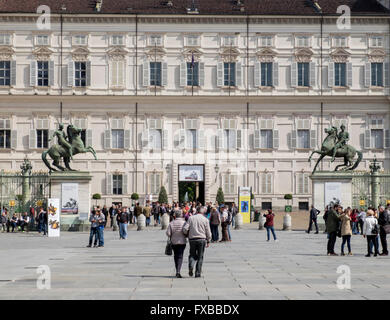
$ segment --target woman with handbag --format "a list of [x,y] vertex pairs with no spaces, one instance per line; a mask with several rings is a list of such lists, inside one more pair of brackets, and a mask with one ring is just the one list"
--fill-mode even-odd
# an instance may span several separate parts
[[174,215],[175,219],[170,223],[167,229],[166,233],[169,239],[168,242],[170,241],[174,254],[174,260],[176,271],[176,278],[182,278],[180,273],[182,265],[184,252],[186,245],[186,237],[183,231],[183,227],[186,222],[184,218],[183,219],[183,214],[181,210],[175,210]]
[[368,211],[367,209],[367,214],[363,227],[363,236],[368,239],[367,240],[367,248],[368,252],[366,256],[366,257],[370,257],[372,253],[371,246],[372,243],[375,249],[374,257],[375,257],[379,254],[378,250],[378,246],[376,240],[377,237],[379,232],[379,228],[377,219],[374,216],[374,211],[370,209]]
[[346,242],[347,243],[348,251],[348,255],[352,256],[350,240],[351,240],[352,233],[351,222],[351,214],[352,210],[351,209],[347,209],[338,217],[341,221],[341,235],[342,239],[341,252],[341,256],[345,256],[344,251],[344,247]]

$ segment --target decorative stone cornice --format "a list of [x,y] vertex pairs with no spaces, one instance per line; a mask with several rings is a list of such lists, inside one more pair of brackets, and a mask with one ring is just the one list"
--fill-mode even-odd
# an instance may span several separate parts
[[109,59],[114,60],[124,60],[126,56],[128,53],[128,51],[121,47],[112,47],[114,48],[110,48],[107,52],[107,56],[108,54]]
[[311,50],[308,48],[304,48],[296,50],[295,55],[296,62],[310,62],[313,54],[312,50]]
[[161,61],[164,57],[166,55],[166,51],[162,48],[158,47],[152,47],[147,53],[146,51],[146,55],[149,60],[154,60],[155,58],[158,62],[159,59]]
[[76,47],[72,52],[72,57],[74,61],[86,61],[90,52],[86,47],[80,46],[81,47]]
[[40,61],[44,61],[49,60],[51,55],[54,52],[51,50],[46,46],[40,46],[35,49],[34,48],[33,55],[35,56],[36,60]]
[[12,56],[14,53],[14,51],[12,47],[10,46],[0,46],[0,59],[3,60],[12,60]]
[[220,54],[221,57],[224,62],[235,62],[240,54],[239,50],[235,48],[231,47],[223,49],[223,50]]
[[333,61],[333,62],[340,63],[344,63],[348,62],[349,56],[350,58],[350,53],[345,50],[341,48],[338,48],[331,53],[330,52],[330,56]]
[[273,62],[274,58],[277,54],[277,52],[269,48],[264,48],[256,53],[256,55],[260,61],[261,62]]
[[192,60],[192,56],[194,57],[194,61],[197,62],[201,61],[200,60],[200,58],[203,54],[203,52],[196,48],[191,48],[183,51],[182,54],[184,57],[186,61],[191,62]]
[[381,49],[373,49],[368,55],[368,60],[371,62],[375,63],[375,62],[379,63],[383,63],[385,59],[386,54],[385,50]]

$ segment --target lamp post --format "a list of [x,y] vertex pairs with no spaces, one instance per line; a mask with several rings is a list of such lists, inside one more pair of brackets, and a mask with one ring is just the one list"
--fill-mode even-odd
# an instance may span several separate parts
[[381,167],[377,161],[376,156],[374,156],[374,159],[369,166],[371,175],[371,197],[372,207],[376,209],[379,205],[379,188],[380,184],[379,179],[379,171]]

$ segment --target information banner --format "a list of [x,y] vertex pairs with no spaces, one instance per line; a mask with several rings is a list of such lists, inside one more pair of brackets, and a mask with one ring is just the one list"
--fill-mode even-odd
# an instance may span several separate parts
[[48,237],[59,237],[60,235],[60,209],[59,203],[60,205],[60,200],[56,198],[49,198],[48,201],[47,215],[48,217]]
[[251,207],[251,187],[239,187],[239,196],[238,194],[239,202],[239,213],[242,215],[243,219],[243,223],[250,223],[251,211],[250,213]]
[[339,182],[326,182],[325,185],[325,206],[329,205],[331,202],[336,203],[336,202],[340,202],[341,194],[341,185],[343,185]]
[[64,214],[78,214],[78,204],[79,200],[78,195],[78,183],[62,183],[62,194],[61,213]]
[[179,181],[182,182],[200,182],[204,181],[204,168],[203,166],[189,165],[179,165]]

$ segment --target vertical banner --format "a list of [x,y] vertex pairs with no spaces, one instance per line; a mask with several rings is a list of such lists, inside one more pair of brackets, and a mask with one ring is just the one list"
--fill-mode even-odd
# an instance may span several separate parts
[[239,196],[238,194],[239,202],[239,213],[242,215],[243,219],[243,223],[250,223],[250,217],[251,211],[250,213],[251,207],[251,187],[239,187]]
[[79,199],[78,194],[78,183],[62,183],[62,194],[61,213],[64,214],[78,214],[78,203]]
[[60,235],[60,200],[55,198],[49,198],[48,201],[47,215],[48,217],[48,237],[59,237]]

